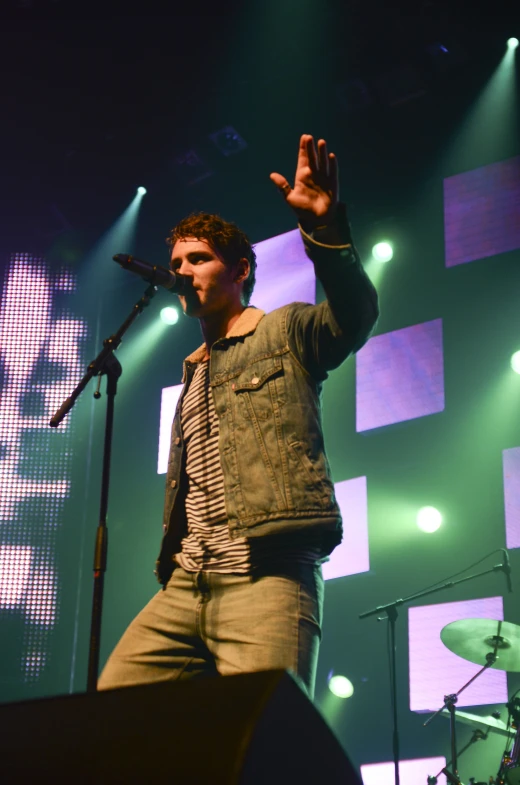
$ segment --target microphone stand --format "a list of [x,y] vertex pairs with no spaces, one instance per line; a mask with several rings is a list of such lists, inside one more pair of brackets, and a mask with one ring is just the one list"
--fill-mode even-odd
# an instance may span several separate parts
[[101,489],[100,512],[95,544],[93,572],[94,576],[87,684],[87,692],[95,692],[97,688],[104,579],[106,569],[108,536],[106,523],[110,474],[110,466],[115,396],[117,392],[117,381],[122,372],[122,366],[113,353],[119,346],[126,331],[155,295],[158,289],[150,283],[139,301],[133,307],[131,312],[117,331],[111,336],[103,341],[103,348],[96,358],[88,365],[87,371],[70,396],[63,403],[49,422],[50,427],[56,428],[72,408],[79,395],[94,376],[98,376],[98,385],[93,397],[98,399],[102,396],[99,390],[102,376],[107,375],[107,404],[104,441]]
[[396,650],[396,644],[395,629],[398,616],[398,607],[416,600],[444,590],[497,571],[504,571],[507,575],[506,565],[500,564],[486,570],[455,581],[450,581],[435,587],[423,590],[402,599],[398,599],[384,605],[381,605],[359,615],[358,619],[364,619],[374,615],[384,614],[387,616],[379,616],[377,620],[381,621],[388,617],[390,625],[391,650],[390,655],[390,687],[393,710],[393,753],[395,785],[400,785],[399,763],[400,751],[400,746],[398,722],[397,699]]

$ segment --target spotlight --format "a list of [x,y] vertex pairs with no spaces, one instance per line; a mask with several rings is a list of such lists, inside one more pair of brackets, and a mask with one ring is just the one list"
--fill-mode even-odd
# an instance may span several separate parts
[[145,187],[141,186],[137,188],[137,193],[140,195],[144,195],[147,193],[147,189]]
[[374,81],[375,89],[382,103],[391,108],[395,108],[403,105],[415,99],[423,96],[426,92],[426,88],[422,73],[417,68],[412,65],[402,64],[389,70],[387,69],[374,77]]
[[209,135],[209,138],[223,155],[227,157],[242,151],[248,147],[247,143],[234,128],[230,126],[227,126]]
[[176,177],[181,181],[183,185],[190,187],[194,186],[204,180],[213,175],[213,171],[211,167],[199,154],[195,149],[189,149],[179,154],[172,162]]
[[437,56],[441,56],[449,54],[449,50],[444,44],[439,42],[435,42],[427,46],[426,50],[430,56],[436,57]]
[[390,243],[386,242],[377,243],[373,248],[372,251],[373,258],[377,261],[383,263],[390,261],[393,257],[393,249]]
[[513,49],[517,48],[519,44],[519,42],[518,38],[513,37],[507,40],[507,42],[508,48]]
[[336,675],[329,678],[328,686],[331,693],[340,698],[345,699],[351,697],[354,692],[354,688],[350,680],[346,677],[342,675]]
[[520,374],[520,351],[517,351],[512,355],[510,363],[511,363],[511,367],[515,373]]
[[467,60],[467,54],[463,49],[459,41],[452,38],[447,42],[439,41],[428,44],[425,50],[429,60],[429,63],[437,73],[445,73],[455,66],[460,65]]
[[178,310],[170,306],[163,308],[160,312],[160,317],[163,322],[168,325],[172,325],[177,323],[179,318],[179,314]]
[[442,515],[436,508],[429,506],[420,509],[417,514],[416,522],[419,529],[427,533],[433,533],[442,525]]

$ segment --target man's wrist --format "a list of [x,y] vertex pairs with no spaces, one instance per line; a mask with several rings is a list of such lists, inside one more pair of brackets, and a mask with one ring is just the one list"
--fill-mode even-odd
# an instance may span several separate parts
[[335,246],[345,244],[347,241],[345,234],[337,224],[333,224],[329,225],[316,226],[310,235],[315,241],[325,245],[331,245]]
[[326,221],[318,219],[314,222],[306,220],[301,222],[300,226],[304,233],[312,240],[319,244],[329,246],[346,246],[352,244],[350,229],[344,203],[339,202],[336,206],[333,216],[327,216]]
[[329,230],[336,225],[338,218],[338,205],[335,205],[329,214],[320,217],[316,217],[315,219],[306,217],[306,218],[299,221],[300,225],[307,234],[311,235],[317,232],[321,232]]

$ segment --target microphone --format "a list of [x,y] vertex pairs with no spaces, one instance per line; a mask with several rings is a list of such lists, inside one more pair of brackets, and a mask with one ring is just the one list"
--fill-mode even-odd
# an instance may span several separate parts
[[506,576],[508,592],[512,594],[511,571],[509,557],[507,549],[501,549],[503,554],[503,560],[502,569]]
[[176,274],[164,267],[158,266],[137,258],[131,255],[123,254],[117,254],[113,256],[113,260],[119,264],[125,269],[139,276],[153,285],[160,286],[174,293],[178,294],[183,292],[187,280],[186,276]]

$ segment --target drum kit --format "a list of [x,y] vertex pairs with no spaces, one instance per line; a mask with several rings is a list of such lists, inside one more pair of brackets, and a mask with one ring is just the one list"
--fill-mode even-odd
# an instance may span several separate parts
[[[440,774],[445,773],[448,782],[452,785],[462,785],[457,768],[457,758],[476,740],[486,738],[489,732],[498,733],[508,738],[508,749],[504,752],[496,777],[491,777],[486,785],[520,785],[520,697],[515,697],[519,689],[506,705],[508,712],[508,723],[501,721],[498,713],[485,718],[465,712],[457,712],[455,707],[459,694],[486,670],[491,668],[512,672],[520,672],[520,626],[507,622],[488,619],[465,619],[450,623],[441,630],[441,640],[448,649],[464,659],[483,667],[455,694],[445,696],[444,706],[425,722],[425,727],[439,714],[450,717],[451,737],[451,761],[434,777],[428,777],[428,785],[435,785]],[[477,727],[473,740],[457,753],[455,721],[467,723]],[[485,785],[470,778],[471,785]]]

